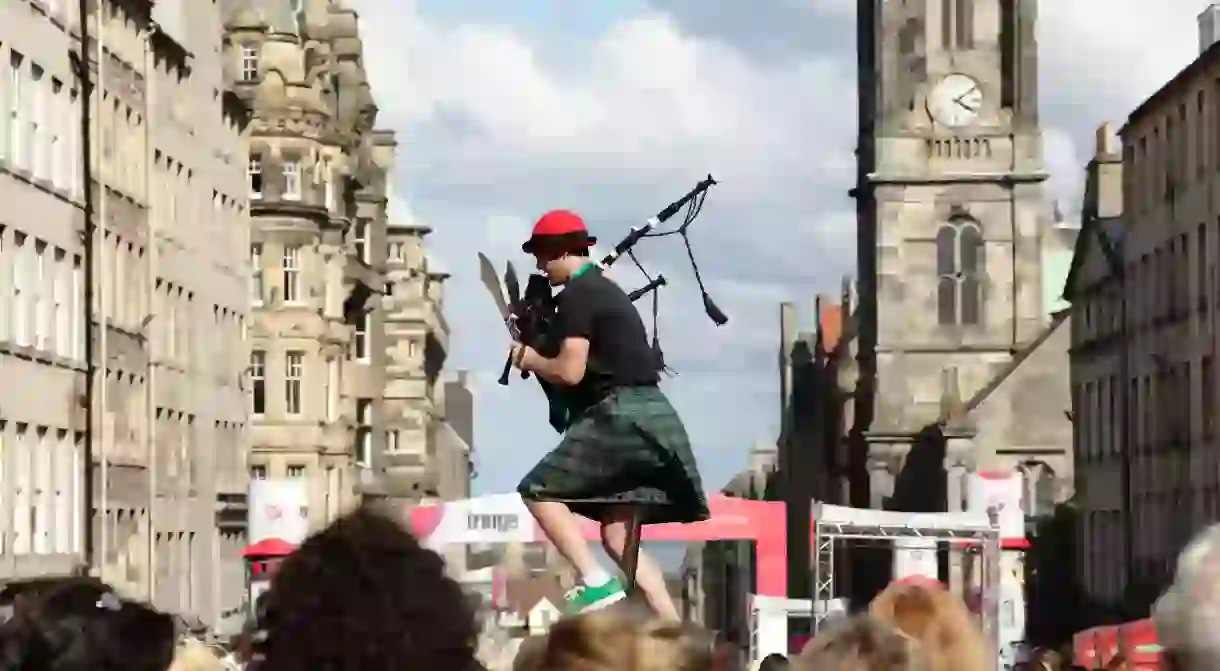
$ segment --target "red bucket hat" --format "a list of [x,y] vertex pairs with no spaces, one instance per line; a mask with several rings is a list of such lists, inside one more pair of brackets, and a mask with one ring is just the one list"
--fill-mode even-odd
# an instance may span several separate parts
[[541,243],[563,248],[572,247],[590,247],[596,243],[596,237],[589,235],[586,225],[578,215],[568,210],[553,210],[543,215],[534,225],[531,237],[522,246],[522,251],[533,254]]

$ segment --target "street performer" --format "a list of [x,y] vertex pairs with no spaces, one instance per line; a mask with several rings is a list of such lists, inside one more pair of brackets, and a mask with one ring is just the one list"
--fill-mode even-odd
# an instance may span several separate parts
[[[690,523],[708,519],[709,512],[687,433],[677,413],[659,387],[659,367],[641,319],[627,294],[590,260],[590,250],[595,241],[578,215],[560,209],[541,216],[522,250],[536,257],[537,265],[553,286],[565,287],[558,295],[556,315],[537,349],[515,343],[510,354],[521,370],[534,374],[558,387],[570,419],[561,442],[524,477],[517,489],[546,536],[579,573],[580,582],[568,595],[567,613],[576,613],[599,609],[626,598],[622,582],[601,567],[583,537],[579,515],[601,523],[602,542],[609,556],[622,568],[632,516],[638,516],[643,524]],[[652,608],[660,616],[678,621],[681,617],[668,593],[661,567],[640,553],[635,580]]]

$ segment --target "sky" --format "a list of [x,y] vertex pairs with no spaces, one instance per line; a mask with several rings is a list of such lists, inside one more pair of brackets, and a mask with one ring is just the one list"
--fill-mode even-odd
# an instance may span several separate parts
[[[535,382],[496,383],[509,344],[492,302],[478,281],[477,251],[528,272],[533,262],[518,249],[536,218],[548,209],[569,208],[581,213],[594,233],[610,244],[711,173],[719,180],[692,232],[694,250],[710,292],[731,321],[718,329],[706,318],[678,237],[646,242],[639,249],[644,265],[670,279],[661,296],[661,341],[675,376],[662,383],[687,424],[707,488],[719,488],[746,465],[749,448],[758,441],[775,442],[779,424],[779,305],[795,301],[808,328],[815,294],[838,295],[842,277],[854,271],[854,213],[851,199],[855,121],[854,0],[349,0],[357,10],[381,127],[397,130],[399,144],[391,216],[434,228],[428,242],[434,263],[451,274],[444,306],[453,336],[447,368],[472,371],[476,401],[476,493],[507,492],[558,439],[546,423],[545,400]],[[1044,149],[1051,178],[1047,197],[1069,214],[1077,210],[1084,171],[1100,122],[1117,121],[1193,59],[1198,51],[1195,18],[1208,0],[1164,0],[1153,10],[1148,0],[1059,0],[1041,3],[1039,32]],[[628,290],[646,281],[622,262],[611,273]]]

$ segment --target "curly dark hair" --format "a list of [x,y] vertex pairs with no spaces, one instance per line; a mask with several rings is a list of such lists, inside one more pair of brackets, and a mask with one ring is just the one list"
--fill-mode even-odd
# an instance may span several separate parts
[[1,600],[13,610],[0,629],[0,669],[30,671],[164,671],[173,662],[176,634],[173,618],[141,603],[120,598],[108,585],[92,578],[73,577],[59,580],[36,581],[7,592]]
[[790,661],[785,655],[777,653],[772,653],[763,658],[760,663],[758,669],[760,671],[780,671],[784,669],[789,669],[791,665]]
[[404,669],[429,669],[465,671],[473,666],[477,632],[474,617],[457,583],[445,576],[442,558],[421,546],[402,525],[381,512],[364,505],[311,537],[280,565],[260,606],[255,643],[257,671],[326,671],[330,670],[397,671]]

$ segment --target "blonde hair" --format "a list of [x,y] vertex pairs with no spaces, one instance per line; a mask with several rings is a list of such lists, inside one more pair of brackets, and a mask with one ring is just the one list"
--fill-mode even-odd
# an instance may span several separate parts
[[809,671],[926,671],[929,667],[921,649],[915,641],[893,627],[870,616],[862,615],[835,623],[808,643],[797,659],[794,666]]
[[227,671],[229,666],[213,649],[202,642],[194,638],[187,637],[180,640],[175,649],[175,654],[168,671]]
[[869,612],[880,621],[888,624],[918,642],[926,655],[932,671],[976,671],[988,668],[986,648],[981,632],[972,615],[963,602],[944,589],[940,584],[892,583],[872,602]]
[[1158,640],[1164,648],[1163,657],[1176,668],[1220,668],[1220,638],[1214,634],[1220,625],[1220,524],[1213,524],[1197,534],[1178,556],[1173,583],[1157,601],[1153,609],[1153,618]]
[[526,671],[710,671],[713,667],[712,637],[693,628],[632,612],[593,612],[561,620],[549,632],[544,646],[535,644],[521,647],[524,659],[515,668]]

